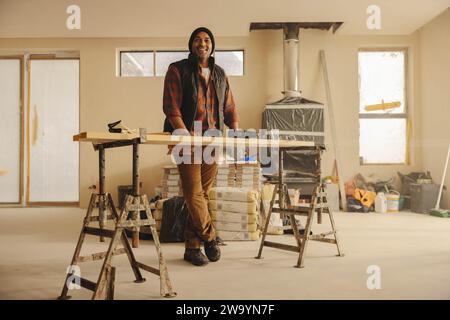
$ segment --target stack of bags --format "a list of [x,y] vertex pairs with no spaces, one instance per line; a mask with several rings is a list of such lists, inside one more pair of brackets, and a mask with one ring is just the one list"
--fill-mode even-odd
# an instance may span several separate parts
[[261,190],[262,184],[262,174],[261,169],[259,163],[242,163],[241,165],[239,162],[236,166],[236,187],[243,188],[250,188],[254,190]]
[[[152,215],[156,222],[156,229],[159,236],[160,233],[161,225],[163,213],[163,204],[166,199],[162,199],[155,202],[150,203],[150,207],[152,214]],[[140,228],[140,232],[146,234],[151,235],[151,231],[149,226],[143,226]]]
[[212,220],[218,236],[224,241],[243,240],[258,240],[260,236],[259,223],[259,203],[260,199],[258,191],[245,188],[223,187],[217,187],[211,189],[209,193],[209,201],[208,205]]
[[[265,226],[267,217],[269,213],[270,209],[270,203],[271,203],[275,186],[274,184],[264,184],[261,190],[261,200],[262,206],[261,210],[262,226]],[[284,232],[283,226],[283,222],[281,218],[279,213],[272,212],[270,219],[269,226],[268,224],[267,234],[276,235],[282,235]]]
[[162,198],[171,198],[177,196],[183,196],[180,178],[177,166],[173,165],[169,166],[164,166],[163,168],[164,172],[162,181],[161,182],[161,194]]
[[223,164],[225,165],[219,165],[218,168],[217,176],[215,178],[213,182],[213,187],[234,187],[235,185],[235,176],[236,172],[235,165],[233,164],[228,164],[230,165]]

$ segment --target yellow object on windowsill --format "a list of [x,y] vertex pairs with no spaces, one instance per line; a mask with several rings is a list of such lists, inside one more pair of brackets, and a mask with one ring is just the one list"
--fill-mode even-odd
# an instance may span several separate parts
[[382,110],[393,109],[397,108],[401,106],[401,104],[399,101],[391,102],[386,102],[385,104],[384,100],[382,100],[381,104],[366,105],[365,110],[368,111],[373,111]]

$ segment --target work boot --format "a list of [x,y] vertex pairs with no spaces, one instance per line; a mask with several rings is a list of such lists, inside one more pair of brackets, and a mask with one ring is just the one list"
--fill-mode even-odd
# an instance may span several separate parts
[[184,260],[191,262],[194,265],[199,266],[203,266],[207,264],[208,264],[208,260],[204,254],[202,253],[200,249],[192,249],[186,248],[185,251],[184,256]]
[[209,261],[214,262],[218,261],[219,260],[221,256],[221,252],[217,242],[215,239],[207,243],[206,240],[204,244],[205,252],[206,256],[208,257]]

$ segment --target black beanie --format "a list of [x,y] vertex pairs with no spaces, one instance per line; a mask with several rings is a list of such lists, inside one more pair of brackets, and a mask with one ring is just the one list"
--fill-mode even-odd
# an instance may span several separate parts
[[211,40],[212,46],[211,54],[215,53],[214,52],[215,46],[215,42],[214,37],[211,31],[205,27],[199,27],[193,31],[190,37],[188,45],[189,46],[189,50],[192,54],[192,46],[195,36],[200,32],[204,32],[208,34]]

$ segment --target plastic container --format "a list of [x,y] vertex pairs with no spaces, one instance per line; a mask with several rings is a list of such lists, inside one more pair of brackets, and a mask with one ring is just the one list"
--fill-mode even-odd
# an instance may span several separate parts
[[386,196],[387,200],[387,212],[399,212],[399,208],[400,196],[399,192],[395,191],[390,191],[390,193]]
[[[440,185],[436,184],[411,184],[411,210],[412,212],[428,214],[429,209],[431,209],[435,207],[439,192]],[[439,206],[442,204],[440,202]]]
[[381,192],[377,194],[375,200],[375,212],[380,213],[386,213],[387,211],[387,199],[384,193]]

